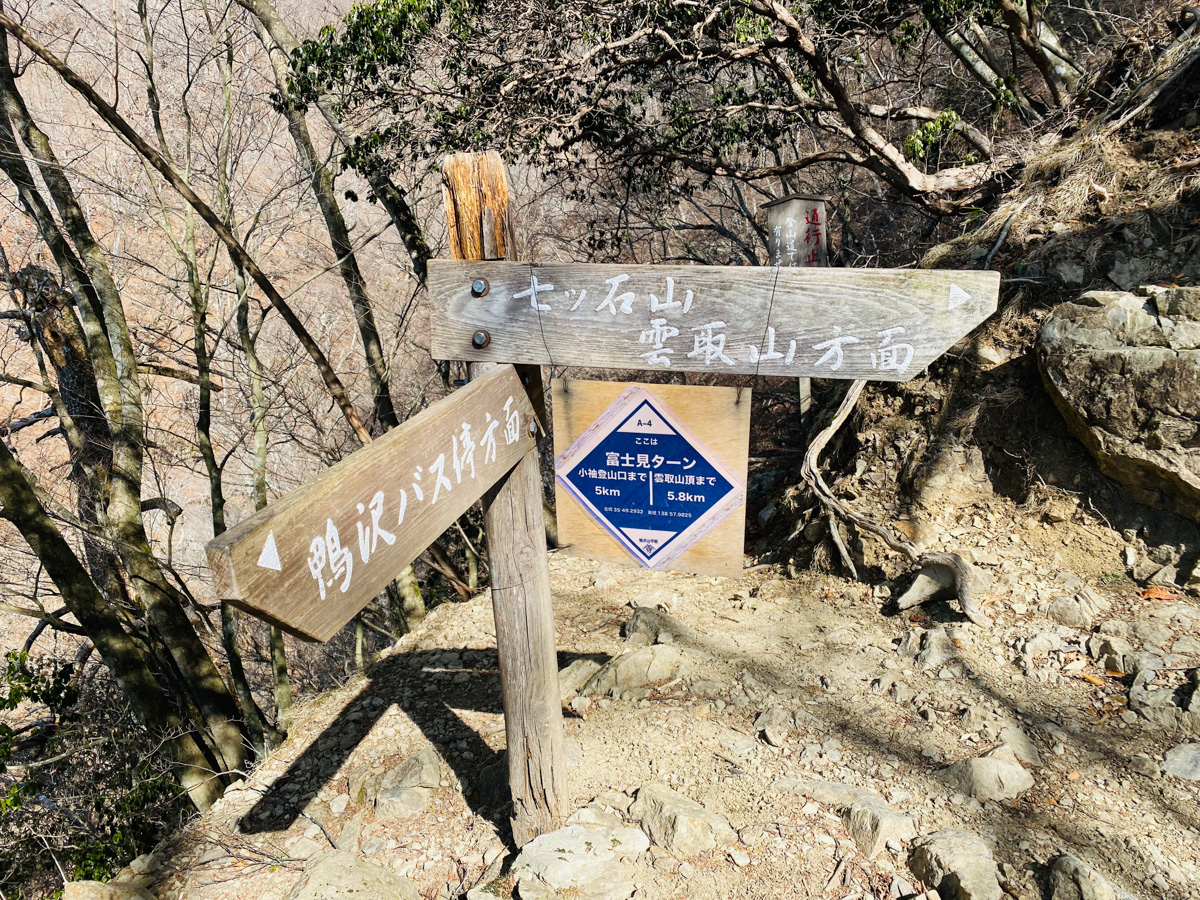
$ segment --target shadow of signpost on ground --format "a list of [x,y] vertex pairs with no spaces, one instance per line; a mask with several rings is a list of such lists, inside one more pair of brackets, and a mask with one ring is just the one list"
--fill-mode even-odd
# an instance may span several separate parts
[[[435,747],[463,787],[463,796],[473,812],[494,824],[502,840],[512,845],[509,817],[510,796],[503,751],[495,751],[480,733],[463,721],[457,710],[502,714],[501,689],[495,648],[461,651],[471,662],[447,668],[441,649],[395,654],[372,665],[364,688],[342,708],[316,739],[274,780],[251,809],[242,818],[238,829],[250,835],[289,829],[324,789],[335,782],[346,761],[394,703]],[[582,654],[558,654],[560,667],[588,655]],[[419,748],[396,747],[405,756]],[[470,676],[463,682],[452,680],[464,673]]]

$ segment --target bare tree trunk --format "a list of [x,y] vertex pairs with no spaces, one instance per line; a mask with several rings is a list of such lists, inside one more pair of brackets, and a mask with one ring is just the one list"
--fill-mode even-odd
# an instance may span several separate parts
[[394,582],[387,587],[390,609],[399,634],[414,630],[426,616],[426,608],[413,566],[408,566]]
[[[327,389],[361,443],[370,442],[370,435],[354,407],[349,394],[325,354],[286,300],[216,213],[182,180],[172,166],[137,133],[121,115],[96,92],[88,82],[34,38],[11,17],[0,10],[0,27],[12,34],[63,78],[103,120],[164,177],[167,181],[196,211],[260,288],[269,301],[278,311],[313,361]],[[81,252],[85,264],[89,263],[88,254]]]
[[1062,47],[1055,32],[1026,0],[997,0],[1001,15],[1009,33],[1039,70],[1046,84],[1055,106],[1061,107],[1067,104],[1075,87],[1082,78],[1082,73]]
[[[249,374],[252,428],[252,468],[254,505],[256,511],[267,507],[268,497],[266,474],[268,442],[263,370],[256,348],[257,331],[252,331],[249,322],[249,287],[243,272],[235,264],[235,282],[237,293],[237,327]],[[270,640],[277,730],[281,739],[290,729],[292,698],[284,635],[278,627],[270,626]]]
[[[365,284],[343,215],[334,192],[334,176],[330,168],[321,161],[312,142],[303,110],[288,105],[285,114],[289,130],[323,218],[339,272],[346,287],[355,315],[363,345],[374,398],[373,407],[376,421],[384,429],[389,429],[399,424],[388,386],[388,367],[373,310],[373,305]],[[268,53],[275,77],[276,89],[285,97],[287,93],[288,62],[285,54],[259,19],[259,36]]]
[[286,737],[291,725],[292,694],[283,631],[273,624],[270,628],[270,641],[276,714],[276,726],[280,738]]
[[16,86],[9,60],[6,35],[0,34],[0,103],[36,163],[82,266],[82,274],[92,289],[83,293],[93,304],[100,329],[93,329],[87,347],[95,371],[95,385],[108,422],[112,452],[112,476],[105,482],[107,529],[135,591],[147,608],[148,620],[169,653],[205,723],[205,738],[209,739],[228,773],[244,769],[245,752],[235,706],[212,660],[184,614],[179,594],[170,586],[150,548],[141,516],[141,496],[144,426],[137,363],[119,291],[72,188],[47,139],[33,121]]
[[[430,252],[422,230],[404,192],[385,175],[374,171],[366,176],[373,192],[387,211],[404,243],[418,281],[424,284]],[[269,0],[235,0],[258,20],[276,45],[289,55],[300,47],[296,37]],[[356,134],[341,115],[334,98],[327,95],[318,99],[316,105],[341,142],[348,147],[354,142]]]
[[198,809],[204,811],[222,795],[224,788],[216,763],[167,702],[142,653],[121,626],[111,607],[71,550],[37,498],[25,473],[5,443],[0,442],[0,516],[15,524],[58,588],[65,604],[85,630],[142,723],[153,733],[162,737],[168,757],[178,766],[177,777]]
[[967,70],[978,83],[991,93],[997,103],[1002,100],[1004,90],[1011,92],[1020,114],[1026,121],[1035,121],[1042,118],[1034,109],[1015,78],[1006,77],[994,56],[986,61],[966,38],[955,29],[942,28],[934,24],[935,30],[940,38],[962,63]]

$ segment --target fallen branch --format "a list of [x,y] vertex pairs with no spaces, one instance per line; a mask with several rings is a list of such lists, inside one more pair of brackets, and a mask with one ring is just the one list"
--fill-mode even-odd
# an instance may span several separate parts
[[975,602],[973,585],[975,574],[972,566],[956,553],[922,554],[915,545],[854,511],[835,496],[820,475],[819,464],[820,454],[851,414],[867,382],[863,380],[855,380],[850,386],[831,422],[814,438],[805,455],[802,468],[802,477],[829,513],[831,530],[836,531],[835,518],[840,518],[877,537],[890,549],[904,555],[913,563],[920,566],[940,566],[949,569],[953,577],[956,594],[963,611],[972,622],[981,626],[990,626],[990,621]]
[[24,418],[0,424],[0,436],[9,436],[19,431],[57,415],[56,410],[52,407],[47,407]]
[[1023,201],[1010,215],[1002,228],[998,238],[992,249],[986,258],[983,269],[990,270],[995,257],[1003,245],[1008,235],[1013,224],[1018,216],[1034,198],[1030,197]]

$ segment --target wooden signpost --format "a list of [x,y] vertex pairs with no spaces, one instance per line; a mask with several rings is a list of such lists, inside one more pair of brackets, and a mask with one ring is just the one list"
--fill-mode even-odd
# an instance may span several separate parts
[[[218,597],[307,639],[329,639],[475,501],[483,501],[507,740],[513,835],[518,846],[561,825],[568,794],[543,512],[542,482],[535,440],[538,421],[545,422],[541,365],[903,381],[912,378],[997,309],[999,275],[995,272],[786,268],[613,265],[539,265],[507,261],[513,246],[507,174],[497,153],[447,157],[443,171],[452,260],[429,262],[433,357],[470,363],[471,383],[214,540],[207,548]],[[604,384],[578,389],[555,382],[555,426],[561,433],[557,480],[573,501],[559,504],[559,514],[578,551],[606,559],[617,551],[644,564],[736,575],[741,569],[749,400],[734,389]],[[577,500],[593,507],[587,518],[571,505]],[[636,484],[646,497],[617,488]]]
[[480,379],[404,423],[210,542],[206,549],[217,596],[304,639],[323,641],[333,636],[431,543],[535,447],[536,426],[532,408],[515,370],[508,365]]
[[[507,759],[513,808],[511,826],[517,846],[561,826],[566,816],[567,793],[565,740],[560,701],[555,633],[546,542],[540,462],[536,448],[530,448],[497,487],[482,497],[505,721]],[[443,163],[443,187],[453,255],[463,257],[511,254],[513,246],[507,171],[497,152],[480,154],[456,154]],[[517,367],[535,410],[545,422],[541,368]],[[471,379],[487,378],[494,364],[474,362],[470,367]]]
[[609,368],[898,381],[911,379],[996,310],[1000,274],[988,271],[910,270],[553,264],[433,261],[429,265],[429,290],[438,300],[431,313],[432,353],[441,358]]

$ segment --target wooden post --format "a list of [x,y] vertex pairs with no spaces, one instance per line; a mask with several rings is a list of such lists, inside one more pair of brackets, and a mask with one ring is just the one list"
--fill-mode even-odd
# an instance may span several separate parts
[[[765,205],[767,217],[769,264],[775,266],[828,266],[827,229],[825,197],[818,196],[792,195]],[[802,425],[807,427],[811,419],[811,382],[809,378],[800,378],[798,384]]]
[[[517,847],[562,825],[567,797],[563,726],[558,686],[556,645],[548,567],[541,473],[537,448],[528,452],[505,479],[483,497],[507,743],[507,755],[513,806],[512,829]],[[457,259],[506,259],[513,251],[507,172],[498,152],[450,155],[443,164],[443,184],[452,256]],[[540,366],[517,367],[535,408],[544,407]],[[472,379],[495,364],[474,363],[469,367]]]

